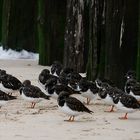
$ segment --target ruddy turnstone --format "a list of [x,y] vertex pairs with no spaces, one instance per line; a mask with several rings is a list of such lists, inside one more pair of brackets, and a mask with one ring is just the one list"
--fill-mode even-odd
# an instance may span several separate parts
[[1,90],[6,93],[9,94],[11,94],[18,91],[20,88],[22,84],[19,79],[18,79],[14,76],[6,73],[6,71],[1,71],[0,74],[0,90]]
[[40,102],[41,101],[43,100],[41,99],[45,99],[49,100],[50,98],[50,96],[48,96],[44,93],[43,93],[39,87],[32,85],[31,86],[31,81],[29,80],[25,80],[23,83],[23,85],[20,89],[20,93],[22,98],[27,101],[32,103],[31,106],[31,108],[34,108],[36,103]]
[[76,116],[77,116],[84,113],[88,113],[92,114],[94,112],[90,110],[84,105],[84,104],[77,99],[73,97],[70,97],[71,94],[67,93],[69,92],[62,91],[58,97],[57,102],[58,100],[58,106],[61,111],[71,117],[66,121],[73,122],[75,117]]
[[58,79],[59,78],[53,75],[49,73],[51,72],[47,69],[43,69],[39,75],[38,80],[39,85],[40,84],[43,89],[45,89],[46,81],[53,78],[54,80],[55,78],[57,82]]
[[130,113],[134,112],[138,110],[140,110],[140,104],[136,99],[136,98],[130,95],[126,94],[122,94],[119,99],[117,103],[115,103],[115,105],[118,111],[123,112],[126,114],[122,117],[119,117],[119,119],[127,119],[128,117],[127,118],[128,113]]
[[51,74],[57,76],[58,78],[61,72],[63,67],[61,63],[58,61],[54,61],[52,65],[51,66]]
[[87,80],[84,78],[82,78],[79,82],[77,86],[77,90],[79,90],[82,96],[87,98],[87,105],[89,105],[90,101],[94,99],[97,99],[97,95],[99,94],[97,94],[99,89],[97,88],[95,83],[91,81]]

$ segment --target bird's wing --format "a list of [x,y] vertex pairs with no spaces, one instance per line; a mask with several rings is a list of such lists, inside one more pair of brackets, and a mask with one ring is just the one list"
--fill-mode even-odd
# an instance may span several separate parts
[[136,99],[136,98],[130,95],[126,95],[126,94],[122,96],[121,95],[120,101],[124,106],[128,108],[132,108],[137,109],[135,108],[140,108],[140,104],[139,103]]
[[84,112],[90,113],[93,111],[90,111],[87,107],[82,104],[84,103],[82,103],[77,99],[73,97],[68,97],[70,98],[66,98],[65,101],[68,107],[73,110],[75,111]]

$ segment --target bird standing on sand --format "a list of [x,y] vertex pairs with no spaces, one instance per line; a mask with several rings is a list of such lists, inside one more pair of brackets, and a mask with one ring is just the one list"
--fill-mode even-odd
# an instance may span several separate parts
[[136,98],[130,95],[126,94],[122,94],[119,99],[117,103],[115,103],[115,105],[118,111],[123,112],[126,114],[122,117],[119,117],[119,119],[128,119],[127,115],[129,114],[127,113],[132,113],[138,110],[140,111],[140,105],[138,101],[137,102]]
[[60,110],[69,116],[71,117],[67,120],[65,121],[73,122],[75,117],[76,116],[77,116],[84,113],[88,113],[92,114],[94,112],[90,110],[85,106],[84,105],[84,104],[77,99],[73,97],[70,97],[71,94],[67,93],[69,92],[62,91],[59,96],[57,100],[58,102],[58,106]]
[[97,99],[97,95],[99,94],[97,94],[99,89],[97,88],[95,83],[91,81],[85,80],[87,79],[82,78],[79,82],[77,86],[77,90],[79,90],[82,96],[87,98],[87,102],[86,102],[88,106],[90,102],[90,101],[94,99]]
[[25,80],[23,83],[23,85],[20,89],[20,93],[22,98],[27,101],[32,103],[31,106],[31,108],[34,108],[36,103],[37,103],[43,100],[44,99],[45,99],[49,100],[50,98],[50,96],[48,96],[44,93],[43,93],[39,87],[32,85],[31,86],[31,81],[29,80]]
[[107,83],[102,83],[101,82],[100,87],[98,94],[99,98],[106,104],[109,105],[111,105],[111,109],[108,111],[104,111],[107,112],[113,112],[114,110],[113,111],[115,103],[118,102],[119,99],[122,94],[124,94],[124,92],[116,87],[113,87],[111,86]]
[[116,87],[112,87],[106,83],[104,83],[100,86],[102,86],[102,89],[100,89],[98,94],[105,103],[109,105],[112,105],[112,107],[110,111],[108,112],[112,112],[114,107],[115,106],[119,112],[123,112],[126,114],[122,117],[119,117],[119,119],[127,119],[128,117],[127,118],[128,113],[131,113],[137,110],[140,110],[140,105],[138,101],[137,102],[136,98],[124,92]]
[[7,74],[5,70],[1,70],[0,73],[0,90],[1,90],[6,93],[9,94],[11,94],[18,91],[20,88],[22,84],[19,79],[16,78],[16,77],[9,74]]

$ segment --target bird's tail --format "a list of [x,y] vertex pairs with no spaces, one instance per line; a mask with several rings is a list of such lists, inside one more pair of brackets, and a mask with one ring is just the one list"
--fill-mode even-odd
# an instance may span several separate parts
[[9,100],[12,100],[17,99],[17,96],[13,96],[8,94],[6,96],[8,97],[5,97]]
[[52,96],[49,96],[42,92],[42,97],[45,99],[50,100],[50,97]]
[[50,100],[50,96],[46,95],[45,98],[45,99]]
[[93,114],[91,113],[95,113],[92,111],[90,109],[88,113]]
[[140,109],[140,101],[138,101],[139,105],[139,111]]
[[94,112],[90,110],[86,107],[86,112],[90,114],[94,113]]

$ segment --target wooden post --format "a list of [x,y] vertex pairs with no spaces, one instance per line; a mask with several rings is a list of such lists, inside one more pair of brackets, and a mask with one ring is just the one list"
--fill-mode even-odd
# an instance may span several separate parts
[[67,0],[67,16],[66,20],[65,37],[65,41],[64,58],[64,64],[66,67],[70,67],[74,69],[78,72],[85,72],[84,63],[84,50],[85,44],[84,35],[85,37],[84,30],[84,24],[83,20],[84,14],[84,7],[85,1],[83,0],[78,1],[76,0]]
[[[37,16],[38,24],[38,37],[39,53],[39,64],[45,65],[47,62],[45,61],[49,61],[49,57],[50,56],[46,55],[47,50],[45,44],[45,1],[43,0],[38,0],[38,18]],[[47,41],[46,43],[48,43]]]
[[3,7],[2,9],[3,5],[3,0],[0,0],[0,44],[1,46],[2,34],[2,13]]
[[137,59],[136,72],[137,79],[140,81],[140,0],[139,2],[139,12],[138,16],[139,14],[138,23],[138,39],[137,37],[138,41],[137,54]]
[[9,32],[9,22],[10,12],[11,4],[11,0],[5,0],[3,1],[2,16],[2,37],[1,41],[3,46],[6,48],[7,48],[7,40]]

